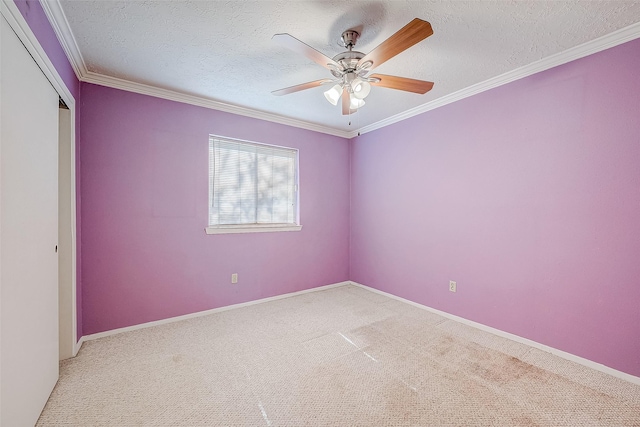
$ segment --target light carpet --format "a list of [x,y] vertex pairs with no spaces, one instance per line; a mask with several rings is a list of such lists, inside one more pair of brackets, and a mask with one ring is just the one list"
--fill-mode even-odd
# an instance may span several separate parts
[[490,334],[350,284],[146,329],[119,334],[85,343],[76,358],[62,362],[59,380],[37,424],[41,426],[572,426],[640,426],[640,386],[633,384],[512,341]]

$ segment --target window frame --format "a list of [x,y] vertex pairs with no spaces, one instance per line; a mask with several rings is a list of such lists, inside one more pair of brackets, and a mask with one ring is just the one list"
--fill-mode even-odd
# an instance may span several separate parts
[[[300,196],[299,173],[299,149],[295,148],[257,142],[211,134],[209,136],[208,155],[209,177],[208,192],[207,227],[205,228],[206,234],[220,234],[243,233],[266,232],[299,231],[303,228],[300,222]],[[214,181],[215,171],[212,175],[211,161],[215,162],[215,155],[214,140],[219,140],[230,143],[237,143],[262,147],[271,147],[295,152],[294,159],[294,223],[261,223],[239,224],[209,224],[214,195]]]

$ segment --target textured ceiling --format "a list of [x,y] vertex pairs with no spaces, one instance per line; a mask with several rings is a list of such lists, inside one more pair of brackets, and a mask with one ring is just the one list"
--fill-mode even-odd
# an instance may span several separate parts
[[[640,21],[640,1],[630,1],[349,1],[95,1],[59,0],[88,71],[321,125],[344,131],[350,131],[372,124],[457,91],[589,41]],[[344,50],[337,42],[345,29],[359,29],[361,37],[355,49],[367,53],[415,17],[430,21],[435,34],[376,68],[376,72],[436,82],[433,91],[421,95],[374,87],[363,108],[351,116],[341,116],[340,107],[329,104],[323,97],[324,86],[280,97],[272,96],[270,91],[310,81],[330,77],[330,73],[315,63],[272,42],[271,37],[277,33],[289,33],[330,57]]]

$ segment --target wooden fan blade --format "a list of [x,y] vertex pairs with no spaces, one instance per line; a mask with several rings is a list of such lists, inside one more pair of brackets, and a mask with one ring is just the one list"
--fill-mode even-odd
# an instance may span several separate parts
[[365,56],[358,62],[358,66],[370,61],[373,63],[370,69],[377,67],[391,58],[423,40],[433,34],[433,30],[430,23],[421,19],[415,18],[411,22],[394,34]]
[[286,47],[293,51],[303,55],[324,67],[330,70],[332,69],[327,65],[330,64],[338,68],[340,68],[338,64],[330,58],[318,51],[299,40],[287,33],[276,34],[271,38],[273,40],[282,46]]
[[305,83],[285,88],[277,90],[271,92],[272,94],[277,96],[284,95],[320,86],[326,83],[333,82],[329,79],[322,79]]
[[351,114],[350,105],[350,95],[346,85],[343,89],[342,98],[342,115],[347,115]]
[[381,74],[373,74],[368,77],[380,79],[380,82],[371,82],[371,86],[376,86],[383,87],[405,91],[421,94],[425,93],[432,89],[434,83],[432,82],[401,77]]

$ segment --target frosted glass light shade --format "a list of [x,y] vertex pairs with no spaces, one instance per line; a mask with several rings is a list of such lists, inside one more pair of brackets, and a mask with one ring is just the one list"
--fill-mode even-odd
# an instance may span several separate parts
[[352,87],[354,96],[358,99],[364,99],[370,93],[371,87],[370,83],[361,79],[357,78],[351,83]]
[[350,99],[350,108],[351,110],[355,110],[361,107],[365,104],[365,101],[357,98],[353,96]]
[[337,84],[330,89],[324,92],[325,97],[329,102],[335,106],[340,98],[341,94],[342,94],[342,90],[341,85]]

